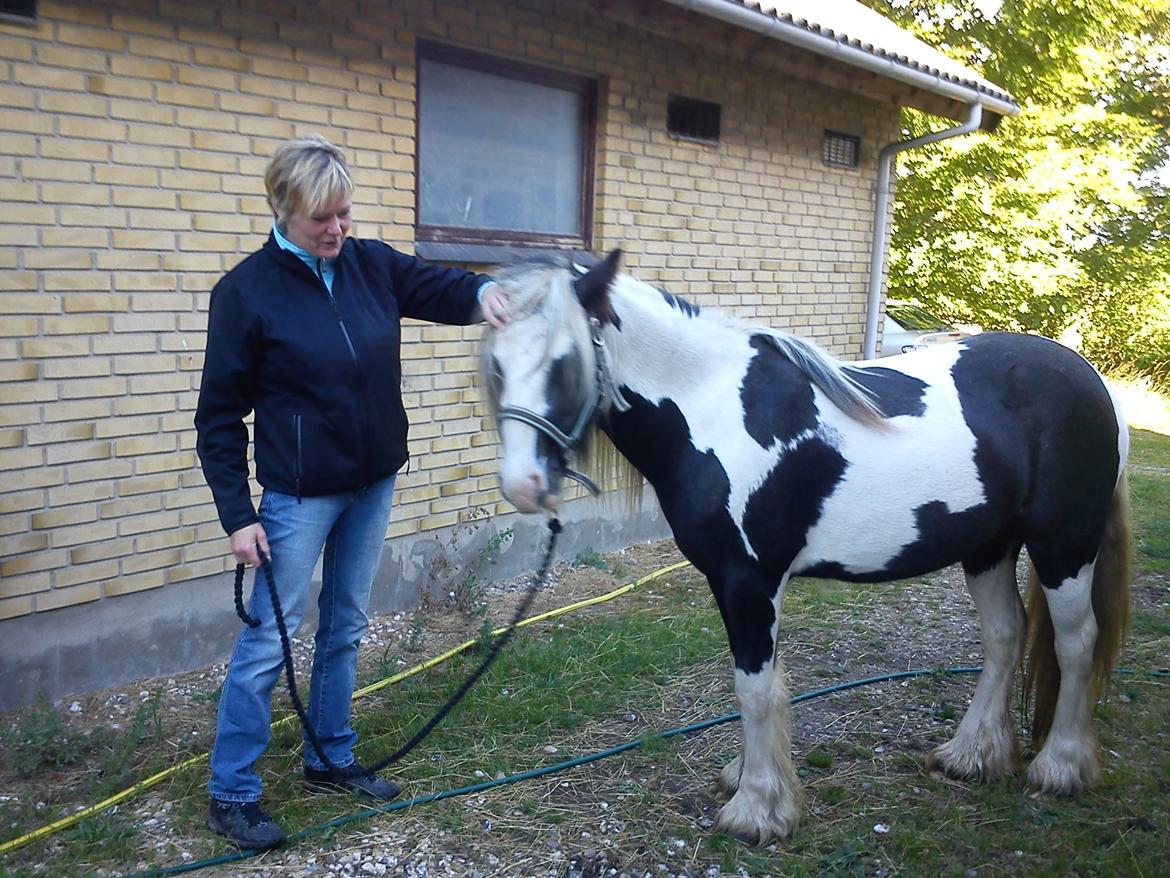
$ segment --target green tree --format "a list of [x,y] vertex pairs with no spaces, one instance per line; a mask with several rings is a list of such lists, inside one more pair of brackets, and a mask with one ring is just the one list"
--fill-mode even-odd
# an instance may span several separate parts
[[[1170,388],[1170,208],[1170,0],[1007,0],[989,15],[987,0],[953,0],[944,6],[927,0],[869,0],[869,4],[1011,92],[1022,105],[1019,116],[1004,119],[995,133],[972,135],[901,154],[890,264],[890,296],[917,300],[960,322],[1079,339],[1082,349],[1104,369],[1136,369]],[[904,117],[905,136],[916,136],[940,125],[940,120],[909,110]]]

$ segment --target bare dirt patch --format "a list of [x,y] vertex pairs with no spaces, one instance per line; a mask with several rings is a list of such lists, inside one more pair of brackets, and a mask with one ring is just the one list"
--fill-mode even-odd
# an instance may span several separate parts
[[[208,869],[203,874],[265,876],[556,876],[564,878],[705,876],[782,874],[803,859],[829,864],[823,874],[898,874],[881,854],[811,851],[780,844],[761,852],[772,865],[745,867],[733,848],[708,844],[719,802],[711,781],[738,749],[738,724],[729,721],[698,734],[682,736],[579,768],[379,817],[253,859]],[[853,799],[878,832],[898,822],[899,814],[869,794],[879,784],[901,783],[910,797],[940,796],[921,767],[925,753],[951,737],[974,686],[972,677],[940,676],[873,685],[804,703],[794,709],[794,751],[806,790],[806,822],[841,820],[839,803]],[[800,581],[791,586],[782,651],[794,693],[899,670],[977,665],[980,661],[977,620],[956,568],[913,584],[877,585],[846,600],[802,600]],[[549,746],[559,759],[598,751],[643,735],[725,715],[735,710],[729,656],[720,653],[659,686],[631,694],[628,710],[591,719]],[[161,753],[181,754],[208,750],[214,728],[215,695],[224,671],[222,663],[185,675],[137,682],[133,685],[63,700],[57,707],[78,731],[98,723],[126,727],[148,699],[157,699]],[[483,621],[435,600],[424,613],[387,615],[374,620],[366,639],[361,673],[364,683],[388,675],[476,636]],[[662,542],[558,565],[530,611],[535,614],[604,593],[682,559],[671,542]],[[183,863],[209,856],[214,846],[201,822],[176,814],[172,792],[149,791],[123,804],[140,828],[138,862],[91,872],[101,876],[122,875],[154,862]],[[0,777],[2,795],[18,801],[47,799],[39,814],[45,823],[74,806],[55,803],[44,790],[78,783],[82,772],[68,767],[26,779],[9,772]],[[490,625],[508,621],[528,582],[522,578],[486,588]],[[592,614],[621,613],[623,606],[653,604],[658,598],[653,581],[617,601],[582,610]],[[1164,581],[1143,581],[1134,592],[1137,605],[1166,609],[1170,604]],[[312,641],[302,636],[293,649],[301,679],[307,674]],[[1030,874],[1009,850],[992,874]],[[953,783],[943,788],[952,800],[966,801],[968,786]],[[20,716],[0,717],[3,728],[16,728]],[[663,578],[697,577],[689,568]],[[14,874],[54,874],[34,867]],[[60,836],[48,849],[71,842]],[[695,602],[711,598],[696,589]]]

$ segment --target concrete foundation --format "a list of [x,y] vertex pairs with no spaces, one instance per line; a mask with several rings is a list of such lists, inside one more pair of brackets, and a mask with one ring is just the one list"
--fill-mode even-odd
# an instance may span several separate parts
[[[228,657],[241,626],[232,602],[233,576],[227,573],[131,595],[108,599],[0,622],[0,662],[5,682],[0,688],[0,709],[11,709],[45,696],[51,699],[125,684],[136,679],[182,673]],[[387,542],[371,598],[371,615],[402,610],[417,604],[423,589],[453,588],[470,575],[492,582],[535,571],[548,536],[544,517],[513,514],[469,521],[447,529]],[[559,540],[555,561],[568,560],[585,551],[605,552],[669,536],[669,529],[650,490],[640,511],[628,512],[615,495],[574,501],[560,514],[564,529]],[[316,603],[313,599],[301,629],[315,626]]]

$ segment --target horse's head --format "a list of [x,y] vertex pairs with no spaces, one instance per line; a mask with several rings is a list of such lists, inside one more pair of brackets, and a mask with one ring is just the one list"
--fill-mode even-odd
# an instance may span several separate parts
[[609,293],[621,252],[615,249],[602,262],[587,270],[566,259],[547,259],[519,264],[501,272],[497,280],[509,294],[512,317],[503,328],[488,331],[483,350],[483,370],[488,401],[496,417],[502,445],[501,487],[505,498],[523,513],[557,509],[565,476],[580,478],[568,468],[568,458],[586,442],[607,393],[600,333],[605,324],[613,321]]

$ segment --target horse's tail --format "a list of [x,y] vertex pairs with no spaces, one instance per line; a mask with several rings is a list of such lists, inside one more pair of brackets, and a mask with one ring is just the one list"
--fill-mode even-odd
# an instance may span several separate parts
[[[1123,646],[1128,626],[1132,577],[1132,545],[1130,531],[1128,486],[1124,470],[1115,489],[1094,569],[1091,597],[1097,628],[1090,679],[1090,697],[1093,703],[1107,691],[1112,673]],[[1023,692],[1025,705],[1034,697],[1031,730],[1034,746],[1040,746],[1051,728],[1059,689],[1060,675],[1055,648],[1055,633],[1041,585],[1033,567],[1029,565],[1027,604],[1028,631]]]

